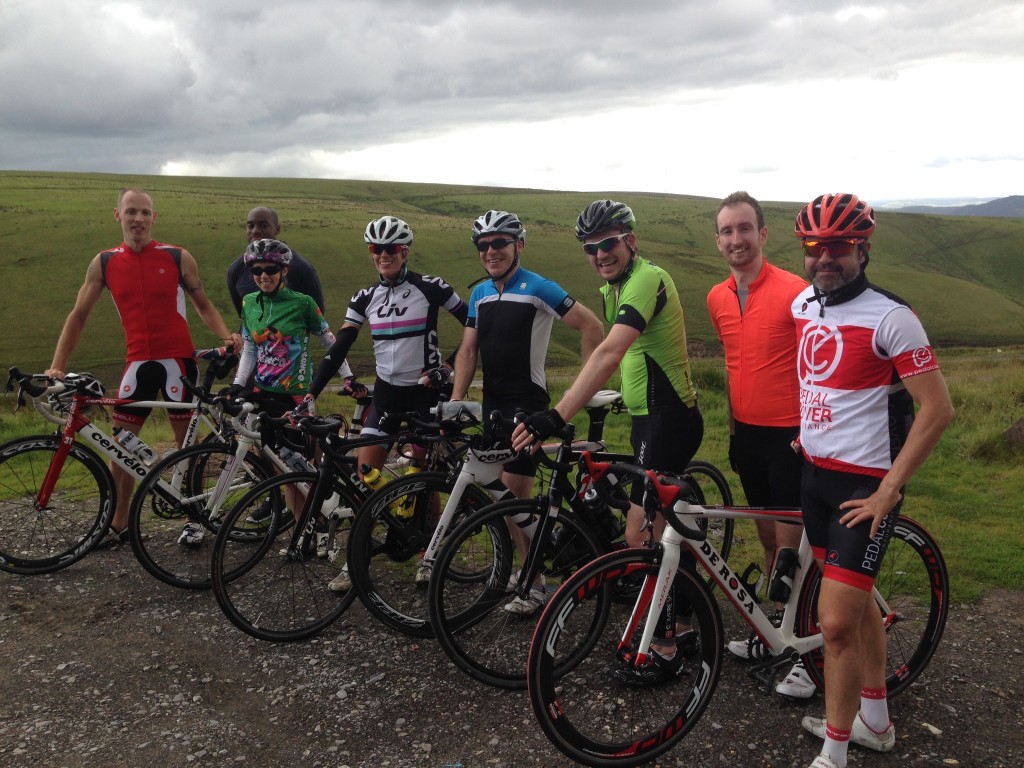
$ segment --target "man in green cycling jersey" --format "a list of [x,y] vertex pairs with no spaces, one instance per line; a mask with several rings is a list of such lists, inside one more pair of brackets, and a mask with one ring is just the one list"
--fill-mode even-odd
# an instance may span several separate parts
[[[638,465],[669,472],[683,472],[696,452],[703,438],[703,422],[691,376],[687,350],[684,315],[674,282],[665,270],[638,256],[634,214],[626,204],[610,200],[597,200],[578,215],[575,233],[597,274],[607,282],[601,289],[604,301],[604,316],[612,327],[554,409],[530,415],[513,433],[513,447],[519,450],[535,446],[559,429],[580,410],[619,368],[623,399],[632,417],[631,442]],[[676,623],[674,601],[670,599],[652,647],[651,661],[643,668],[624,667],[615,674],[625,685],[656,685],[674,680],[680,668],[686,644],[687,627]],[[627,520],[626,539],[633,546],[641,545],[649,534],[644,531],[645,516],[639,503],[641,488],[636,488]],[[666,522],[658,517],[652,534],[659,538]]]

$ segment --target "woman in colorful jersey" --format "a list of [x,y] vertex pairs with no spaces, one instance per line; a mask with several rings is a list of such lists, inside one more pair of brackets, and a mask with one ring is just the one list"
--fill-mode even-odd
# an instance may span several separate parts
[[[380,423],[381,414],[417,411],[426,416],[438,402],[440,390],[450,379],[451,365],[440,357],[437,331],[439,310],[443,308],[464,325],[467,312],[466,305],[452,287],[439,277],[422,275],[408,269],[408,256],[413,234],[407,222],[392,216],[385,216],[369,222],[363,234],[378,275],[377,281],[353,295],[337,338],[317,370],[306,399],[315,399],[338,368],[364,324],[369,323],[373,344],[377,376],[372,409],[364,421],[363,434],[388,436],[387,428]],[[359,463],[381,468],[387,456],[387,445],[360,448]]]
[[[335,338],[313,298],[287,288],[286,279],[293,252],[284,243],[268,238],[249,243],[243,258],[259,290],[244,296],[242,303],[242,328],[243,348],[233,384],[229,391],[233,394],[240,392],[253,373],[254,388],[263,409],[278,415],[295,409],[309,391],[312,368],[309,350],[311,336],[316,336],[326,349],[335,343]],[[186,546],[195,546],[202,542],[204,530],[201,524],[190,522],[185,527],[178,542]],[[296,489],[288,488],[288,504],[297,514],[302,500]],[[351,387],[352,372],[344,361],[341,372]]]
[[[388,436],[388,425],[380,423],[383,414],[416,411],[428,418],[430,408],[436,406],[442,389],[450,382],[452,367],[440,355],[437,329],[439,311],[443,308],[464,325],[467,313],[466,305],[452,287],[439,277],[422,275],[408,269],[409,247],[413,239],[412,230],[406,222],[394,216],[384,216],[369,222],[363,234],[378,277],[374,283],[353,295],[337,339],[318,368],[306,399],[315,399],[343,360],[364,324],[369,323],[373,344],[377,377],[374,386],[373,404],[364,421],[362,434]],[[386,460],[388,445],[384,444],[360,448],[358,463],[379,469]],[[350,588],[345,570],[330,586],[338,592]],[[416,582],[423,585],[429,579],[429,570],[417,570]]]

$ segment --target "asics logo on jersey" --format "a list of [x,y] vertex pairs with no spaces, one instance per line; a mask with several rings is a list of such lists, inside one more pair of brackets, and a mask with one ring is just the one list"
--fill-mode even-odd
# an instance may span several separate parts
[[816,326],[807,325],[804,330],[800,343],[798,363],[800,380],[810,383],[825,381],[834,373],[840,362],[843,350],[843,337],[839,330],[820,325]]

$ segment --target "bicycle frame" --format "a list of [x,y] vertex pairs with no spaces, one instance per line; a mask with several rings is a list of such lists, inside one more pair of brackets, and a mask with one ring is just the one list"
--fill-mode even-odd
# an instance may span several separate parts
[[[628,645],[643,614],[648,612],[637,654],[639,664],[647,658],[658,620],[669,593],[682,549],[689,550],[768,649],[770,656],[762,666],[771,671],[823,646],[824,640],[820,632],[802,637],[795,636],[798,606],[805,582],[816,565],[805,533],[801,538],[796,569],[780,625],[776,627],[747,590],[747,586],[703,534],[696,521],[701,519],[722,518],[791,522],[803,520],[801,509],[791,509],[732,506],[699,506],[679,498],[665,514],[673,514],[686,534],[667,524],[660,540],[663,555],[654,589],[645,584],[623,639],[624,647]],[[873,587],[873,594],[887,628],[894,621],[896,614],[877,589]]]

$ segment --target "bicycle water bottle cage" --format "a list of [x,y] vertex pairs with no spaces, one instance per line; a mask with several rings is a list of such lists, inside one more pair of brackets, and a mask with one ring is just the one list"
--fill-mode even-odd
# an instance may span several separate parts
[[749,596],[758,604],[762,602],[759,595],[763,588],[765,579],[763,572],[756,563],[751,562],[746,568],[743,573],[739,578]]

